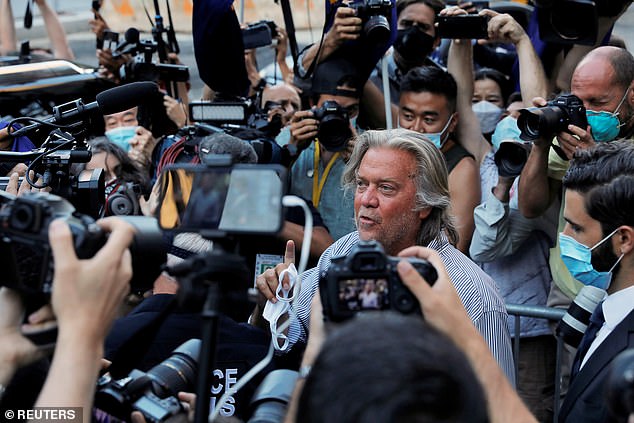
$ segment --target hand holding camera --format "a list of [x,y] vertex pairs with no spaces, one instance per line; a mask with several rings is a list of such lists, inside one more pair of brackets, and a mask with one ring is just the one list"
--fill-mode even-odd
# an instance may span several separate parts
[[318,133],[319,125],[319,121],[315,119],[313,111],[309,110],[302,110],[304,111],[299,111],[294,114],[291,120],[290,130],[291,134],[290,144],[295,145],[300,149],[305,149],[314,140]]
[[530,39],[520,24],[509,14],[501,14],[489,9],[484,9],[478,15],[489,18],[487,27],[488,33],[488,40],[494,42],[518,44],[523,39],[530,43]]
[[357,17],[357,11],[350,7],[339,6],[336,10],[333,25],[327,33],[324,39],[324,47],[333,51],[340,47],[345,41],[355,40],[360,37],[363,23],[361,18]]

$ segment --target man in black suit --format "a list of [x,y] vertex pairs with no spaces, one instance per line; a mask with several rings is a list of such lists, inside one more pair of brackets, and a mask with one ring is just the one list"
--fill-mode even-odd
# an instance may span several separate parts
[[634,347],[634,146],[631,141],[616,141],[608,143],[601,143],[590,149],[577,151],[563,180],[565,191],[565,204],[564,215],[566,226],[560,237],[562,259],[575,278],[585,284],[608,290],[608,296],[595,310],[577,352],[573,365],[569,390],[560,410],[559,422],[599,422],[626,421],[627,417],[610,415],[605,394],[605,383],[612,360],[623,350]]

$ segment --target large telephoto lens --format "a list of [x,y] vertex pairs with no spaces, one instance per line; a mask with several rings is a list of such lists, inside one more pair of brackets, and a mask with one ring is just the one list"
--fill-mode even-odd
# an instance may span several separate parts
[[180,346],[173,352],[171,356],[148,371],[147,376],[152,380],[153,392],[162,399],[168,396],[175,396],[180,391],[191,392],[194,386],[201,341],[198,339],[191,339]]

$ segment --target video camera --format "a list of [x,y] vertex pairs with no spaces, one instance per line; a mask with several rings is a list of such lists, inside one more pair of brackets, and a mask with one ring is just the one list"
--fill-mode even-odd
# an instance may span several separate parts
[[190,339],[174,350],[171,356],[148,371],[133,370],[124,378],[116,380],[107,374],[99,379],[95,396],[95,407],[107,413],[124,421],[128,420],[132,411],[140,411],[144,416],[147,422],[163,422],[168,418],[184,411],[177,397],[178,391],[192,392],[197,374],[201,341],[197,339]]
[[329,151],[340,151],[346,148],[347,143],[352,136],[352,132],[350,128],[349,116],[347,111],[335,101],[329,100],[324,102],[321,107],[312,109],[314,118],[319,121],[318,133],[317,137],[322,145]]
[[[333,258],[330,268],[320,275],[319,287],[324,309],[324,315],[329,319],[336,322],[342,321],[352,317],[357,313],[375,310],[383,310],[392,309],[404,314],[421,313],[419,304],[417,299],[401,281],[395,266],[404,258],[386,256],[382,246],[376,241],[360,241],[347,256]],[[403,259],[408,260],[428,283],[433,284],[438,277],[435,269],[428,261],[417,258],[408,257]]]
[[356,16],[362,20],[362,34],[373,44],[381,44],[387,42],[391,36],[390,23],[392,12],[392,2],[389,0],[362,0],[352,3],[348,6],[356,10]]
[[208,134],[215,132],[224,132],[249,142],[254,148],[258,156],[258,164],[281,163],[281,147],[275,142],[274,138],[280,131],[282,124],[281,116],[275,114],[269,122],[267,110],[263,110],[258,106],[259,101],[249,98],[236,97],[231,99],[220,98],[211,102],[207,101],[190,102],[190,119],[206,125],[197,125],[204,133],[206,127]]
[[247,27],[242,29],[242,35],[244,47],[245,50],[257,48],[271,45],[273,40],[277,35],[277,25],[272,20],[262,20],[249,24]]
[[[185,82],[189,80],[189,70],[187,66],[183,65],[160,63],[154,63],[151,58],[158,50],[158,42],[149,39],[139,40],[127,49],[127,53],[134,55],[133,60],[128,62],[121,66],[119,71],[121,80],[125,82],[142,81],[151,81],[156,82],[160,80],[170,82]],[[115,51],[121,51],[119,48]]]
[[[9,273],[2,281],[3,285],[28,295],[50,294],[52,290],[53,274],[54,269],[48,238],[48,226],[55,219],[59,218],[65,221],[70,227],[77,256],[81,259],[91,258],[107,241],[107,234],[97,225],[92,217],[77,212],[70,202],[56,195],[37,192],[28,192],[18,197],[0,190],[0,245],[3,269]],[[133,291],[144,291],[150,288],[160,272],[160,267],[165,261],[165,252],[162,235],[154,218],[131,216],[124,219],[138,229],[130,248],[133,259],[133,277],[131,285]]]
[[569,132],[567,128],[570,124],[577,126],[583,129],[587,127],[588,123],[586,115],[586,110],[581,99],[572,94],[563,94],[548,102],[546,107],[520,109],[517,124],[521,132],[520,138],[527,141],[531,141],[540,138],[549,138],[560,132]]

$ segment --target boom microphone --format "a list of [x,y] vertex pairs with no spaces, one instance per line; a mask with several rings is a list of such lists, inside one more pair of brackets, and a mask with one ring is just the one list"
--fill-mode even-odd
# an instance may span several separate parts
[[[155,82],[141,81],[127,84],[109,89],[97,94],[95,102],[84,105],[80,99],[58,106],[53,109],[53,116],[43,122],[54,124],[62,124],[70,122],[75,123],[94,111],[98,110],[101,114],[106,115],[125,111],[138,105],[148,98],[154,98],[154,94],[158,92],[158,86]],[[45,125],[45,123],[37,123],[23,127],[16,131],[11,131],[11,136],[16,137]]]
[[140,38],[140,33],[136,28],[132,27],[127,29],[124,35],[124,41],[118,44],[113,53],[113,58],[119,57],[120,55],[129,53],[138,45]]

